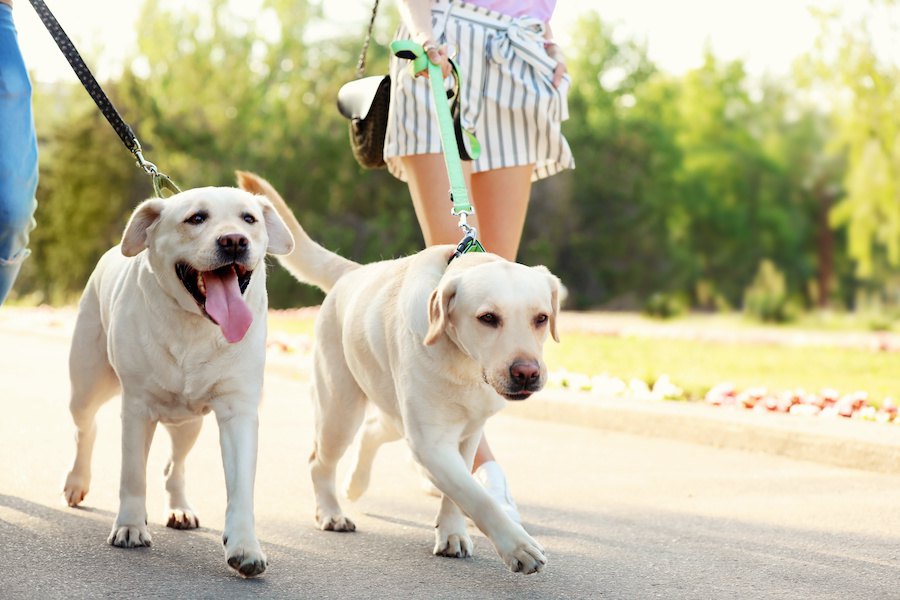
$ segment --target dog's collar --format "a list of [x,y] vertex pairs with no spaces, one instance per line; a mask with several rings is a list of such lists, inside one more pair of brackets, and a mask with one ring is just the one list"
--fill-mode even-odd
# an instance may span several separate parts
[[484,253],[486,251],[482,244],[477,240],[474,228],[468,228],[465,235],[448,261],[448,264],[461,255],[471,252],[479,252]]

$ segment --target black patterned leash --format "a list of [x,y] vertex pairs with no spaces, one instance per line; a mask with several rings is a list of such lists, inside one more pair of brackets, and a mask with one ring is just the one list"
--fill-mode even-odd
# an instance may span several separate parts
[[131,127],[124,121],[95,78],[68,36],[43,0],[29,0],[39,17],[73,69],[76,75],[99,109],[126,147],[135,156],[138,166],[151,176],[155,194],[159,197],[163,197],[165,191],[172,195],[181,191],[168,176],[160,172],[154,164],[144,159],[141,146]]

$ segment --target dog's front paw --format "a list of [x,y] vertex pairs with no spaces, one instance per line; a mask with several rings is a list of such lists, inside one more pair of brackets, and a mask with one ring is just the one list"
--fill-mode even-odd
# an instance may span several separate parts
[[352,532],[356,530],[356,526],[354,522],[342,514],[325,514],[317,511],[316,520],[319,528],[324,531],[348,532]]
[[111,545],[123,548],[129,548],[151,546],[151,536],[147,525],[121,525],[115,524],[112,529],[107,541]]
[[454,558],[471,558],[473,550],[473,544],[471,538],[465,533],[460,534],[451,534],[445,537],[438,534],[433,552],[433,555]]
[[267,568],[267,559],[256,539],[245,543],[239,543],[234,539],[230,545],[228,537],[224,537],[223,542],[225,546],[225,550],[226,560],[229,566],[234,569],[242,576],[246,578],[254,577],[262,574]]
[[473,551],[473,543],[466,530],[465,520],[456,510],[449,514],[438,514],[438,523],[435,528],[435,543],[433,555],[454,558],[471,558]]
[[540,571],[547,563],[547,559],[543,548],[532,538],[526,534],[516,540],[512,549],[506,552],[501,552],[501,557],[505,563],[512,572],[519,572],[525,574],[532,574]]
[[165,519],[167,527],[175,529],[192,529],[199,528],[199,520],[196,514],[189,508],[170,508],[167,512]]
[[64,486],[63,496],[69,507],[77,507],[85,498],[89,490],[90,478],[81,475],[71,471],[67,476]]

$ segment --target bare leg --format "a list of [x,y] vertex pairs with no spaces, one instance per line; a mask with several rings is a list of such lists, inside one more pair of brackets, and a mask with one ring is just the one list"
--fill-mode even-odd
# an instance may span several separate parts
[[[451,215],[452,205],[449,194],[449,179],[442,154],[426,154],[401,157],[401,161],[408,176],[408,182],[413,204],[426,246],[442,244],[457,244],[462,238],[462,232],[458,226],[458,219]],[[469,166],[464,164],[463,168],[467,186],[471,188]],[[477,218],[468,220],[471,225],[477,226]]]
[[[473,203],[476,213],[480,217],[479,238],[487,250],[512,261],[516,259],[526,216],[530,194],[533,165],[527,165],[476,173],[471,176],[471,184]],[[484,435],[483,435],[474,456],[473,471],[478,469],[483,463],[496,460]]]
[[511,261],[516,259],[527,212],[531,188],[532,165],[526,165],[476,173],[471,176],[471,194],[479,225],[478,234],[482,243],[488,251],[499,255]]
[[475,452],[473,466],[473,472],[479,468],[482,464],[495,460],[495,458],[484,434],[483,434]]

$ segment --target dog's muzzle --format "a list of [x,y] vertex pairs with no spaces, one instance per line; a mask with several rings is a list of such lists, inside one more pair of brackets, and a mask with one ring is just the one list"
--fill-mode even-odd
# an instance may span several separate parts
[[527,360],[517,360],[512,363],[509,368],[509,378],[507,382],[506,388],[502,394],[507,400],[525,400],[543,387],[542,372],[540,364],[535,361]]

